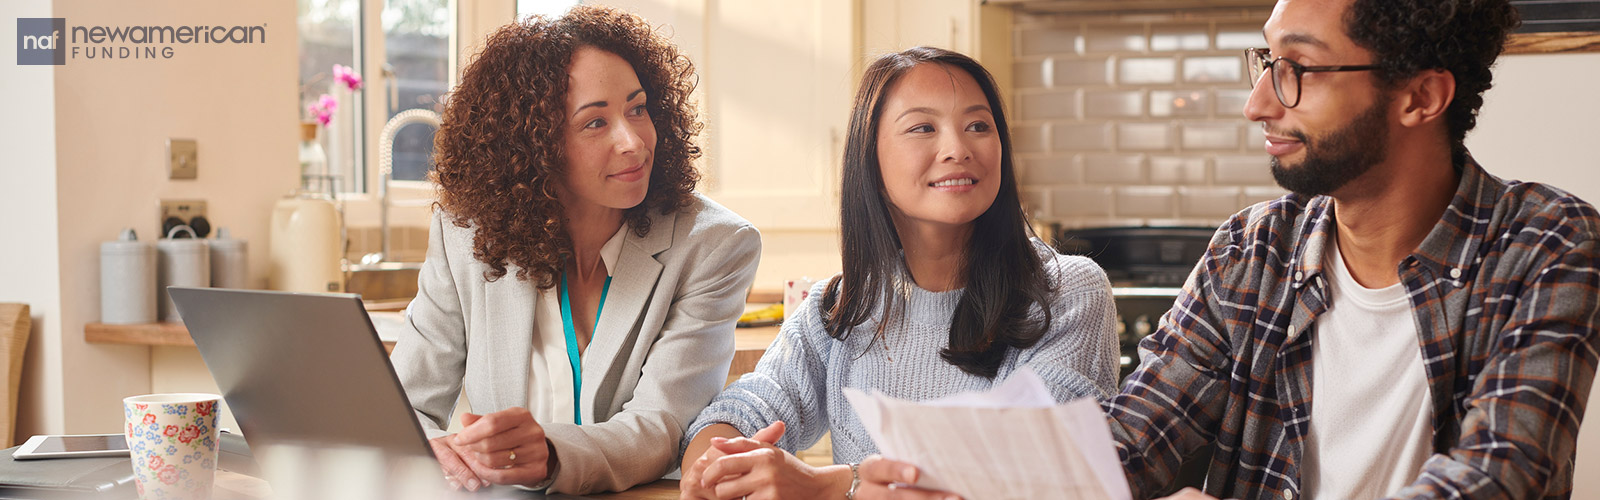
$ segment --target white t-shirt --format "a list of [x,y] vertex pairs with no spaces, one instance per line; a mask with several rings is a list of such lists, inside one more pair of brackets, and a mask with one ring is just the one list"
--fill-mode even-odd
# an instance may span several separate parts
[[[573,394],[573,376],[568,354],[560,303],[560,291],[559,286],[539,290],[535,303],[535,321],[528,384],[528,408],[538,423],[574,423],[574,408],[581,394]],[[600,254],[608,276],[614,276],[616,266],[629,225],[625,223],[602,247]],[[603,332],[593,332],[596,338]],[[586,350],[580,360],[588,355]]]
[[1312,499],[1366,499],[1383,497],[1413,482],[1432,452],[1433,433],[1431,400],[1412,308],[1403,282],[1380,289],[1363,288],[1350,274],[1338,250],[1337,240],[1331,237],[1324,269],[1331,306],[1317,319],[1312,356],[1313,371],[1310,425],[1302,470],[1302,490]]

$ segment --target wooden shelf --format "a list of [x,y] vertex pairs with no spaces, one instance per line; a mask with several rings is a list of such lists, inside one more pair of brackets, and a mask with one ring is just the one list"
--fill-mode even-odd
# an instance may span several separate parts
[[118,324],[90,323],[85,326],[85,340],[90,343],[120,344],[162,346],[195,346],[183,323],[160,322],[160,323],[132,324]]
[[[88,323],[84,329],[85,340],[90,343],[157,346],[193,347],[194,343],[182,323],[161,322],[141,324],[120,324]],[[736,350],[730,373],[736,375],[753,371],[754,367],[778,333],[778,326],[751,328],[739,328],[735,330]],[[395,342],[385,341],[385,347],[392,351]]]
[[[181,323],[162,322],[158,323],[132,324],[118,324],[90,323],[85,326],[85,340],[90,343],[136,345],[190,347],[195,346],[185,326]],[[392,351],[394,346],[393,341],[383,341],[386,350]]]

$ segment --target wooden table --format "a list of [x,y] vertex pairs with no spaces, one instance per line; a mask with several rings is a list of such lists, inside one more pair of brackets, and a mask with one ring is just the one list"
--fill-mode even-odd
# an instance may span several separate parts
[[650,500],[675,500],[679,498],[678,480],[661,479],[657,481],[636,486],[626,491],[606,494],[594,494],[586,496],[593,498],[607,499]]

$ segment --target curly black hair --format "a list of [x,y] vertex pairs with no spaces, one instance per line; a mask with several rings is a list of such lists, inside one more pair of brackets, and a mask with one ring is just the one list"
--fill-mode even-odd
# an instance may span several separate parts
[[1483,93],[1492,87],[1491,67],[1501,52],[1511,31],[1520,25],[1520,15],[1507,0],[1355,0],[1344,15],[1347,35],[1358,45],[1373,52],[1375,63],[1381,66],[1375,73],[1381,83],[1391,86],[1422,71],[1440,69],[1450,71],[1455,80],[1454,98],[1446,110],[1447,124],[1452,142],[1452,156],[1456,166],[1464,164],[1466,153],[1464,137],[1476,124],[1477,113],[1483,102]]
[[658,136],[647,194],[642,203],[624,211],[624,219],[640,237],[650,231],[650,210],[666,213],[691,205],[699,175],[693,163],[702,153],[694,139],[701,129],[691,97],[696,83],[693,64],[663,35],[638,16],[610,8],[579,5],[560,17],[532,17],[498,28],[466,68],[460,82],[446,101],[442,125],[436,134],[433,179],[439,186],[439,204],[452,215],[457,227],[476,226],[473,256],[490,267],[484,277],[491,282],[508,274],[507,265],[517,266],[516,279],[533,281],[540,289],[553,287],[564,260],[572,257],[572,244],[555,187],[565,176],[566,157],[562,147],[569,66],[574,52],[586,45],[618,55],[632,66],[648,96],[647,109]]

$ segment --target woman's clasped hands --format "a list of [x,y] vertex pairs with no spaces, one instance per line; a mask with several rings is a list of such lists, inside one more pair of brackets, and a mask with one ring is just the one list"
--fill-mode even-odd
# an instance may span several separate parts
[[552,471],[555,461],[554,451],[545,436],[544,431],[526,408],[517,407],[485,415],[463,414],[463,429],[458,433],[431,439],[430,444],[452,487],[474,491],[492,484],[532,486],[544,481]]

